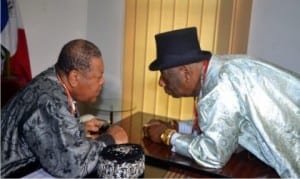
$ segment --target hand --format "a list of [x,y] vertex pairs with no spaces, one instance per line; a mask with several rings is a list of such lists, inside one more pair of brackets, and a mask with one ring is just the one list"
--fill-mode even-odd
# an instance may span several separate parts
[[85,131],[85,137],[91,139],[97,139],[99,136],[99,130],[105,122],[97,119],[95,118],[96,119],[92,119],[83,123]]
[[161,120],[156,119],[152,119],[145,125],[143,129],[144,131],[145,136],[150,138],[153,142],[159,143],[163,143],[162,142],[160,137],[164,130],[168,128],[177,130],[177,123],[173,121],[174,122],[173,126],[170,122],[166,122]]
[[107,133],[111,135],[114,139],[116,144],[121,144],[128,143],[128,136],[125,130],[121,127],[117,125],[114,125],[110,127],[107,131]]

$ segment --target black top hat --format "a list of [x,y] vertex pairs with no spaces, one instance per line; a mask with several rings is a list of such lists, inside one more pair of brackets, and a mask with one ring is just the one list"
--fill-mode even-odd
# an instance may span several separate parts
[[155,35],[155,37],[157,48],[157,59],[152,62],[148,68],[152,71],[159,70],[163,70],[169,68],[184,65],[193,63],[211,58],[211,52],[207,51],[202,51],[199,44],[197,37],[197,30],[195,27],[186,28],[167,32],[166,32]]

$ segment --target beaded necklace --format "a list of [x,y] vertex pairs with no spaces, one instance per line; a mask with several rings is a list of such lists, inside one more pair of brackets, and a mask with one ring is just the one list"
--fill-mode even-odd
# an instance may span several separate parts
[[72,96],[71,96],[69,91],[65,84],[63,82],[60,76],[59,75],[58,73],[57,76],[57,77],[59,81],[64,88],[65,91],[67,95],[68,101],[69,104],[71,109],[71,113],[75,116],[76,112],[76,108],[74,102],[73,104],[73,100]]
[[[200,133],[201,132],[200,128],[198,124],[199,118],[198,119],[197,105],[199,101],[199,97],[197,96],[198,97],[194,97],[194,117],[193,132],[194,132]],[[201,88],[203,88],[206,78],[206,74],[209,62],[209,60],[205,60],[202,65],[201,70],[200,83],[201,81]]]

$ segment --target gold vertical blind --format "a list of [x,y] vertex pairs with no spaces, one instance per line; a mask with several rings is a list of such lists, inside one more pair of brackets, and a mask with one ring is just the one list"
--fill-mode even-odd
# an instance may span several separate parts
[[252,4],[252,0],[126,0],[125,30],[123,72],[123,89],[122,91],[123,101],[129,101],[135,111],[122,113],[123,118],[135,112],[140,111],[178,119],[193,119],[193,98],[175,98],[168,96],[158,84],[160,72],[149,71],[148,66],[156,57],[155,34],[176,29],[193,26],[197,27],[200,44],[202,49],[211,51],[218,54],[233,53],[246,53]]

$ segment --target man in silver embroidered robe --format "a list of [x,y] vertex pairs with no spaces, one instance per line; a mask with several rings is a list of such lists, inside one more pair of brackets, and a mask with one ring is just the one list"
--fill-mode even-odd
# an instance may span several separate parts
[[[172,145],[172,150],[185,156],[192,158],[200,165],[213,168],[221,168],[226,164],[239,145],[246,149],[268,165],[275,169],[279,176],[296,178],[300,177],[300,75],[295,73],[251,57],[243,55],[212,55],[206,51],[201,51],[197,37],[196,28],[188,28],[167,32],[156,35],[157,51],[157,59],[149,65],[150,70],[160,70],[161,74],[159,82],[160,86],[164,87],[166,93],[175,97],[199,97],[197,108],[199,120],[197,124],[201,129],[200,135],[193,133],[193,121],[180,121],[174,126],[159,120],[153,120],[148,123],[146,130],[147,134],[153,141]],[[162,134],[171,136],[168,142],[163,141]],[[177,133],[166,133],[170,128],[176,129]],[[205,71],[205,62],[208,62]]]
[[79,39],[77,40],[72,40],[63,47],[59,56],[57,63],[37,76],[8,103],[1,111],[1,177],[10,177],[18,175],[18,171],[24,167],[29,166],[34,162],[38,162],[42,168],[53,176],[70,178],[77,177],[83,177],[96,170],[97,165],[99,161],[99,154],[103,148],[110,144],[128,142],[128,138],[126,133],[120,126],[113,126],[104,134],[97,138],[90,135],[88,136],[94,139],[86,139],[83,126],[80,122],[78,111],[75,102],[95,102],[104,83],[104,66],[102,56],[100,51],[94,44],[85,40]]

